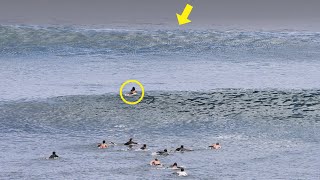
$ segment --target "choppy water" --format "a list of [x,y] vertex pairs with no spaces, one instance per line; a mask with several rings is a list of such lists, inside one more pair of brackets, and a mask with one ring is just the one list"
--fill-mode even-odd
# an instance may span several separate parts
[[[147,165],[152,159],[151,153],[166,148],[172,150],[182,144],[195,150],[191,152],[173,154],[159,158],[166,166],[175,162],[186,167],[189,176],[183,179],[319,179],[320,141],[319,137],[320,105],[320,74],[319,33],[289,31],[257,32],[234,30],[226,31],[204,30],[102,29],[67,27],[11,26],[0,26],[0,150],[0,179],[172,179],[177,178],[170,169],[156,169]],[[120,86],[126,79],[137,79],[145,86],[146,96],[140,104],[133,106],[124,104],[117,93]],[[96,144],[104,139],[121,144],[131,137],[141,144],[145,143],[150,147],[147,152],[136,151],[139,146],[132,149],[122,146],[111,147],[104,150],[96,148]],[[209,150],[206,146],[216,142],[222,143],[222,149],[217,151]],[[44,160],[54,151],[63,158],[54,161]]]
[[[220,90],[212,92],[149,92],[141,104],[134,106],[125,105],[118,96],[113,94],[99,95],[59,97],[41,101],[14,102],[4,103],[0,106],[1,134],[2,161],[8,165],[2,169],[2,178],[60,178],[74,179],[77,172],[77,178],[103,178],[107,176],[117,179],[123,179],[132,178],[143,179],[147,177],[159,179],[176,177],[170,169],[155,169],[146,164],[152,159],[151,153],[165,148],[174,149],[182,144],[195,150],[194,152],[176,153],[160,159],[167,165],[176,162],[186,167],[191,179],[205,179],[211,177],[215,179],[241,179],[245,178],[254,179],[317,179],[319,163],[319,126],[320,90],[275,91],[233,90]],[[150,151],[145,152],[130,150],[123,146],[112,147],[106,150],[97,149],[95,144],[104,139],[121,143],[125,142],[130,137],[134,137],[140,144],[147,143]],[[56,161],[43,160],[52,150],[56,150],[63,158]],[[207,150],[207,146],[214,142],[220,142],[224,148],[218,151]],[[25,148],[16,148],[20,146]],[[17,154],[22,156],[13,156]]]

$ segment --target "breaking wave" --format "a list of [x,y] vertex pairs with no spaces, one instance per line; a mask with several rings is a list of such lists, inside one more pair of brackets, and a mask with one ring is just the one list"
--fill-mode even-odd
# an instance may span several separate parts
[[[307,54],[310,56],[317,54],[320,47],[320,33],[302,32],[288,31],[280,32],[276,31],[272,32],[266,32],[260,31],[252,32],[236,30],[225,31],[213,30],[134,30],[108,29],[90,29],[75,27],[51,27],[29,26],[10,26],[0,25],[0,55],[24,55],[43,54],[66,55],[107,55],[144,54],[160,55],[181,53],[196,54],[222,54],[239,53],[243,52],[251,54],[265,54],[272,55],[291,54],[293,58],[296,55]],[[292,53],[284,53],[289,51]]]

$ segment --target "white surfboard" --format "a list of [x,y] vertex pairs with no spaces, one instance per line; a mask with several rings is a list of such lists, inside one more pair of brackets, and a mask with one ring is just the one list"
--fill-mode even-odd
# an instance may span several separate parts
[[138,93],[135,93],[131,94],[126,94],[124,95],[128,97],[132,96],[136,96],[137,94]]

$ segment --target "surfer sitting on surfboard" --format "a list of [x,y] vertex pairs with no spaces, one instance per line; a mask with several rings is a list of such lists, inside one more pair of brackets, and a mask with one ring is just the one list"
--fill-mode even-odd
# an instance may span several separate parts
[[129,94],[131,94],[129,95],[137,94],[137,90],[136,92],[135,87],[132,87],[132,88]]
[[109,146],[107,145],[105,140],[103,140],[103,142],[98,144],[98,147],[102,149],[107,148]]
[[135,87],[132,87],[132,88],[128,94],[125,94],[125,96],[132,96],[137,95],[137,91],[136,91]]
[[60,156],[56,155],[56,152],[52,152],[52,155],[48,158],[51,159],[55,159],[59,157]]

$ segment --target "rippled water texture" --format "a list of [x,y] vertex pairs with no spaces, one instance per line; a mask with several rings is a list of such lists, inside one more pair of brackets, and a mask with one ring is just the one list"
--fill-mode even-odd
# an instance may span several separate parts
[[[279,31],[210,30],[138,29],[97,29],[85,27],[72,27],[8,26],[0,25],[0,179],[177,179],[171,169],[150,167],[148,163],[153,159],[152,153],[167,148],[170,152],[169,156],[159,158],[165,167],[175,162],[185,167],[189,176],[182,179],[319,179],[320,135],[319,125],[320,117],[320,72],[320,34],[315,32]],[[146,93],[144,100],[136,106],[125,105],[121,100],[118,93],[121,84],[128,79],[137,79],[144,85]],[[107,149],[98,149],[96,145],[104,139],[108,142],[112,141],[118,144]],[[131,137],[140,144],[130,149],[122,145]],[[193,149],[193,152],[177,153],[172,151],[181,145]],[[62,158],[57,160],[45,160],[54,150]],[[218,141],[223,147],[219,150],[211,150],[207,147]],[[139,151],[140,146],[146,142],[148,151]],[[129,91],[132,85],[124,87],[124,93]],[[132,100],[139,97],[126,97]]]
[[[41,177],[46,178],[103,178],[107,176],[119,179],[151,177],[156,179],[175,178],[170,169],[155,169],[146,164],[152,159],[151,153],[166,148],[173,150],[182,144],[196,151],[182,153],[174,153],[166,157],[157,157],[167,166],[175,162],[186,167],[190,179],[211,177],[215,179],[241,179],[245,178],[272,179],[280,178],[287,179],[303,178],[312,179],[319,177],[318,169],[319,145],[319,90],[302,91],[298,90],[290,91],[220,90],[212,92],[149,92],[141,104],[134,106],[125,105],[118,96],[113,94],[101,95],[59,97],[41,101],[14,102],[4,103],[0,106],[1,137],[1,146],[4,151],[2,161],[9,165],[2,169],[2,177],[23,178]],[[137,151],[141,144],[131,150],[121,145],[104,150],[97,149],[95,144],[103,139],[122,144],[130,137],[134,137],[140,144],[146,143],[150,149],[146,152]],[[56,150],[63,158],[56,161],[43,160],[52,150]],[[223,149],[216,151],[210,150],[206,147],[213,142],[221,142]],[[26,148],[15,148],[22,145]],[[31,162],[30,168],[25,166]]]

